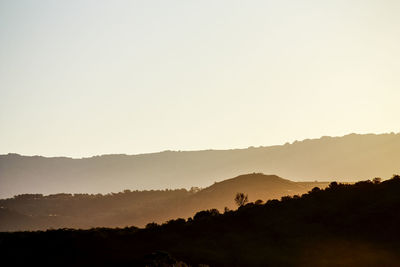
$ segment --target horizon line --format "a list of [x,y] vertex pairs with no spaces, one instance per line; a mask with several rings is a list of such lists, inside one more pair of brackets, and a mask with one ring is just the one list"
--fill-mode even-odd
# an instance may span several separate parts
[[101,154],[83,157],[63,156],[47,156],[35,154],[36,155],[30,155],[22,154],[14,152],[9,152],[5,154],[0,154],[0,156],[17,155],[17,156],[28,157],[56,158],[81,159],[88,159],[97,157],[110,156],[135,156],[156,154],[174,152],[174,153],[187,152],[194,152],[217,151],[242,150],[248,149],[252,149],[272,147],[278,146],[291,145],[300,142],[316,140],[319,140],[323,138],[341,138],[352,135],[396,135],[400,134],[400,132],[395,132],[391,132],[375,133],[355,133],[353,132],[348,134],[335,136],[325,135],[319,137],[311,138],[307,138],[300,140],[295,140],[291,142],[288,141],[282,144],[261,145],[257,146],[251,146],[239,148],[228,148],[216,149],[210,148],[206,149],[182,150],[170,150],[168,149],[159,151],[149,152],[136,153],[132,154],[120,153],[111,153]]

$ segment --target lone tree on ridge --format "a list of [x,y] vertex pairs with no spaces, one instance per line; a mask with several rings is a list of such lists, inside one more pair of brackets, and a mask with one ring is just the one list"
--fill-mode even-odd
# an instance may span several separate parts
[[234,199],[235,202],[238,207],[241,207],[245,205],[248,201],[248,195],[243,193],[237,193]]

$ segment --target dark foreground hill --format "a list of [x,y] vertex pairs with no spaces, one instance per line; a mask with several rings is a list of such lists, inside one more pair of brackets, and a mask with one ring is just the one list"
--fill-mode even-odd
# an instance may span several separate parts
[[0,231],[35,230],[45,230],[51,228],[75,228],[86,229],[94,227],[124,227],[128,225],[144,226],[149,222],[163,223],[168,220],[179,217],[188,218],[200,210],[215,208],[222,210],[226,207],[231,209],[235,207],[233,199],[237,192],[245,192],[249,197],[250,202],[259,199],[267,200],[288,195],[304,194],[315,186],[324,187],[329,183],[307,182],[293,182],[274,175],[267,175],[254,173],[240,176],[217,183],[204,189],[193,189],[189,191],[183,189],[173,190],[127,191],[105,195],[98,194],[94,195],[84,194],[58,194],[46,196],[38,194],[26,194],[17,196],[13,198],[0,200]]
[[170,151],[150,154],[132,155],[105,155],[88,158],[76,159],[62,157],[52,158],[37,156],[30,157],[14,154],[0,155],[0,198],[5,198],[20,194],[31,193],[52,194],[62,192],[71,193],[99,193],[118,192],[128,188],[136,190],[175,188],[189,188],[193,186],[205,187],[216,181],[246,173],[258,172],[267,173],[275,173],[294,181],[306,181],[310,180],[329,181],[333,178],[339,181],[355,181],[369,177],[388,177],[394,173],[400,173],[400,134],[362,135],[353,134],[340,137],[323,137],[319,139],[310,139],[283,145],[264,147],[253,147],[245,149],[223,150],[188,151],[184,152]]
[[198,212],[193,218],[186,221],[182,219],[172,220],[160,226],[149,224],[144,230],[133,227],[121,229],[57,230],[42,232],[0,233],[0,249],[3,262],[8,262],[8,266],[16,265],[43,266],[186,266],[182,263],[177,264],[177,259],[193,266],[204,264],[211,266],[398,266],[400,259],[400,176],[395,176],[391,179],[381,183],[377,180],[361,182],[351,185],[333,183],[325,190],[314,188],[311,192],[300,197],[284,197],[281,201],[272,200],[262,205],[249,204],[238,209],[220,214],[214,210]]

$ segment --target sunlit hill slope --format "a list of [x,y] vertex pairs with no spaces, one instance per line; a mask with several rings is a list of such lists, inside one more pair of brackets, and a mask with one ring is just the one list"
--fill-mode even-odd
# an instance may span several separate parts
[[188,191],[184,189],[174,190],[126,191],[104,195],[74,194],[60,194],[45,196],[37,194],[30,194],[20,195],[13,198],[0,200],[0,231],[33,230],[56,228],[77,228],[108,227],[143,226],[150,222],[163,223],[168,220],[180,217],[185,218],[192,216],[199,210],[216,208],[222,211],[227,207],[231,209],[235,208],[234,197],[237,192],[243,192],[248,194],[250,202],[259,199],[265,200],[290,195],[303,194],[316,186],[325,187],[328,183],[316,182],[303,183],[289,181],[274,175],[266,175],[254,173],[240,176],[214,184],[202,190],[198,189]]

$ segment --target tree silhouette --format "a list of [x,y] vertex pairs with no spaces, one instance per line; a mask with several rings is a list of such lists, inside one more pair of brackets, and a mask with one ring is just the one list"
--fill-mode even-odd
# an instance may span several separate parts
[[237,193],[234,199],[235,203],[239,206],[238,207],[244,206],[248,201],[248,195],[243,193]]
[[254,204],[259,205],[263,204],[265,202],[263,200],[259,199],[255,201]]
[[378,184],[382,182],[382,178],[378,177],[376,177],[372,180],[374,184]]

